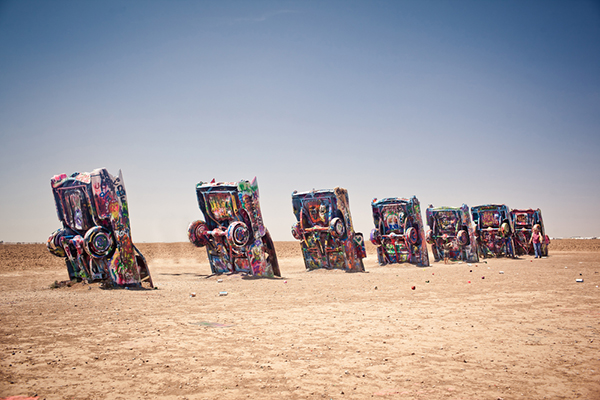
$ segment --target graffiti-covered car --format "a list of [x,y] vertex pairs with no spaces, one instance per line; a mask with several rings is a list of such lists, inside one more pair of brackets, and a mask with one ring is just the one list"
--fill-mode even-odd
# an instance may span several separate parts
[[434,257],[436,261],[440,261],[446,255],[449,260],[460,260],[470,262],[475,262],[479,261],[474,227],[471,221],[471,217],[468,205],[463,204],[461,207],[428,207],[426,213],[426,218],[429,229],[426,235],[427,242],[431,244]]
[[478,248],[479,256],[485,258],[506,256],[507,257],[515,257],[514,246],[514,227],[509,208],[505,205],[490,204],[471,207],[471,213],[475,229]]
[[199,206],[206,220],[198,220],[191,223],[188,229],[188,237],[191,243],[199,247],[206,247],[212,274],[233,273],[237,272],[266,277],[281,276],[274,245],[269,233],[264,225],[259,200],[258,180],[254,178],[251,182],[244,180],[237,182],[201,182],[196,185],[196,193]]
[[292,234],[295,239],[300,241],[301,247],[306,269],[311,270],[322,268],[329,269],[341,269],[354,272],[364,271],[363,259],[366,255],[364,240],[362,233],[355,232],[353,227],[347,190],[339,187],[332,190],[314,190],[306,192],[293,191],[292,198],[293,211],[297,221],[292,227]]
[[380,200],[374,199],[371,204],[375,228],[371,231],[370,240],[377,248],[378,263],[382,265],[407,262],[421,266],[429,266],[429,260],[419,201],[414,195],[411,199],[397,198],[387,198]]
[[143,281],[153,286],[146,260],[132,242],[127,197],[121,171],[118,176],[112,176],[106,169],[102,168],[89,173],[74,173],[69,176],[62,174],[54,176],[51,180],[51,184],[58,216],[63,226],[50,236],[47,243],[48,250],[55,256],[65,257],[70,280],[103,281],[114,286],[131,287],[142,286]]
[[[515,232],[514,238],[516,254],[519,255],[534,255],[534,250],[533,245],[530,241],[533,228],[538,224],[542,238],[546,238],[546,233],[540,209],[514,209],[509,213],[514,224]],[[548,253],[548,243],[543,240],[541,247],[542,255],[547,257]]]

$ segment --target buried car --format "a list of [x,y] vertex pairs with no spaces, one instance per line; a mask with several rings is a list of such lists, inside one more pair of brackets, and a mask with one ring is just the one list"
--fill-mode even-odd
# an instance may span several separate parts
[[513,233],[515,232],[509,209],[506,205],[501,205],[491,204],[471,207],[471,213],[473,221],[475,225],[475,234],[477,241],[479,256],[485,258],[506,256],[515,258]]
[[274,245],[270,235],[263,222],[259,201],[258,179],[254,178],[252,182],[244,180],[237,182],[201,182],[196,185],[196,193],[199,207],[205,217],[205,221],[198,220],[191,223],[188,229],[188,237],[191,243],[199,247],[206,247],[212,273],[216,274],[240,272],[255,276],[281,276]]
[[129,209],[121,171],[117,177],[113,176],[105,169],[101,168],[89,173],[74,173],[69,176],[63,174],[54,176],[51,180],[51,184],[58,216],[63,225],[49,237],[47,244],[48,249],[54,256],[65,257],[70,280],[103,281],[114,286],[131,287],[140,287],[146,280],[152,288],[152,280],[144,257],[132,243],[129,216]]
[[435,208],[430,205],[426,211],[426,218],[429,229],[426,235],[427,242],[431,244],[434,257],[436,261],[446,258],[453,260],[460,260],[470,262],[478,262],[479,260],[477,249],[477,243],[475,239],[475,234],[468,206],[464,204],[459,208],[451,207],[439,207]]
[[300,241],[306,269],[311,270],[322,268],[329,269],[341,269],[354,272],[364,272],[363,260],[366,256],[363,234],[354,231],[349,207],[348,190],[339,187],[332,190],[314,190],[300,193],[295,190],[292,195],[293,211],[297,221],[292,227],[292,234],[295,239]]
[[386,198],[381,200],[373,199],[372,204],[373,219],[376,228],[371,231],[370,240],[377,248],[378,263],[382,265],[407,262],[422,266],[430,266],[419,201],[414,195],[411,199],[395,198]]
[[[546,238],[546,234],[541,212],[541,209],[513,209],[510,213],[512,221],[513,221],[515,230],[514,240],[515,244],[515,250],[517,255],[534,255],[534,250],[533,245],[530,241],[533,228],[537,225],[542,238]],[[542,256],[548,256],[548,244],[546,240],[543,240],[541,247]]]

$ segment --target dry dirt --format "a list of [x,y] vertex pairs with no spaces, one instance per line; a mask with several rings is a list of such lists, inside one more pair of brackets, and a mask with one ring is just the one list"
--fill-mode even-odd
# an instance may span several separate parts
[[341,271],[305,271],[297,242],[276,242],[283,278],[254,279],[237,275],[211,276],[204,249],[198,249],[187,243],[138,244],[147,259],[157,290],[103,290],[96,284],[50,289],[51,283],[68,279],[64,260],[51,256],[42,245],[0,245],[0,355],[0,396],[37,396],[41,399],[352,399],[375,398],[410,399],[600,399],[600,240],[553,240],[548,258],[492,259],[475,264],[457,263],[420,268],[409,264],[379,267],[371,245],[365,260],[366,273],[345,273]]

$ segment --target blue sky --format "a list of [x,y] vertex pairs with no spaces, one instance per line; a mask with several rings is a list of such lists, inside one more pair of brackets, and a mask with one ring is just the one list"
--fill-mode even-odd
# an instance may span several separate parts
[[264,219],[275,240],[293,240],[288,230],[293,222],[291,191],[347,187],[356,230],[368,233],[372,227],[371,198],[418,196],[422,204],[457,206],[504,203],[513,208],[541,208],[550,236],[600,236],[600,3],[592,1],[68,1],[0,1],[0,241],[43,241],[59,226],[50,186],[52,175],[105,167],[113,174],[122,169],[130,202],[133,242],[186,241],[187,224],[202,217],[195,198],[195,182],[212,180],[229,181],[258,177]]

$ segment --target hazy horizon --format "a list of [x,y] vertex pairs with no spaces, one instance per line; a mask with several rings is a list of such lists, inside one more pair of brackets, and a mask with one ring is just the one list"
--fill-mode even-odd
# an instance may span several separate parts
[[600,236],[600,4],[596,1],[252,1],[26,1],[0,0],[0,180],[0,240],[7,242],[44,242],[59,225],[49,180],[53,175],[105,167],[115,176],[121,169],[128,194],[133,242],[185,242],[188,224],[203,217],[196,200],[195,186],[198,181],[232,181],[258,179],[264,223],[276,241],[293,241],[291,192],[342,187],[348,190],[355,229],[367,235],[373,227],[370,203],[373,198],[418,196],[424,211],[428,204],[453,206],[498,203],[514,208],[541,208],[549,237]]

